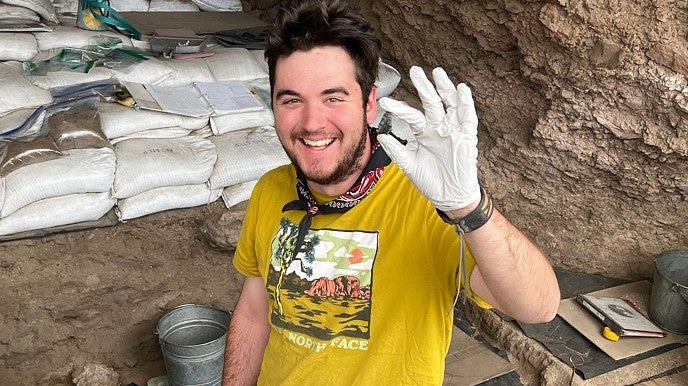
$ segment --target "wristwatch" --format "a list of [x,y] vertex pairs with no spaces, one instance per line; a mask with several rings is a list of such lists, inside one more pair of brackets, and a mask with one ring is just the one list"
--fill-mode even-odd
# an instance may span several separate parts
[[480,187],[481,197],[478,206],[467,215],[453,222],[444,212],[437,209],[437,211],[440,216],[445,222],[456,226],[457,230],[458,231],[465,234],[469,233],[479,228],[488,222],[492,215],[494,210],[493,204],[491,199],[484,189]]

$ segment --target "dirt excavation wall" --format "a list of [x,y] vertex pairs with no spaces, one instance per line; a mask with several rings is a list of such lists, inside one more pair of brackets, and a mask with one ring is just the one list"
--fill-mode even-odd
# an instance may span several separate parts
[[[402,86],[413,91],[406,72],[414,63],[428,70],[442,65],[454,79],[472,86],[480,120],[480,177],[500,209],[546,250],[555,265],[573,270],[633,279],[652,278],[654,257],[663,250],[687,248],[688,175],[688,3],[680,0],[650,0],[628,1],[601,0],[513,1],[382,0],[352,2],[375,23],[383,38],[385,58],[403,73]],[[277,1],[257,1],[250,4],[270,16]]]
[[[480,120],[480,176],[499,208],[543,247],[557,267],[630,279],[651,278],[654,258],[660,251],[688,248],[688,5],[685,0],[491,1],[403,0],[352,1],[379,29],[385,47],[384,59],[402,72],[404,78],[396,96],[413,103],[414,90],[406,75],[410,65],[443,66],[454,79],[472,86]],[[0,325],[0,385],[141,385],[166,372],[155,330],[158,320],[175,305],[197,303],[232,311],[243,281],[230,264],[231,254],[224,247],[235,243],[245,206],[234,207],[230,213],[220,201],[211,205],[157,213],[114,226],[0,243]],[[500,329],[502,321],[481,319],[481,332],[499,336],[514,357],[530,366],[520,373],[522,379],[561,376],[542,357],[527,350],[514,354],[517,340]],[[268,20],[274,17],[279,0],[243,1],[244,8]],[[563,384],[555,380],[527,384]]]

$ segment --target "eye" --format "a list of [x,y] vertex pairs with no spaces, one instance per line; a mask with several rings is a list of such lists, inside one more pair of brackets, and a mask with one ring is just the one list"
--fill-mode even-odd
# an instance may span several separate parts
[[336,97],[329,97],[327,100],[327,102],[332,103],[336,103],[344,101],[340,98]]
[[285,99],[281,101],[281,104],[293,104],[300,103],[300,100],[296,98],[291,98],[289,99]]

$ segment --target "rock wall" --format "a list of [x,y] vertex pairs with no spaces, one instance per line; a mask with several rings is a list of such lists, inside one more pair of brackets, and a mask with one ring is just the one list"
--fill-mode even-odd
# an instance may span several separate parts
[[[427,70],[442,65],[454,80],[467,83],[473,90],[480,120],[480,178],[501,210],[548,253],[554,265],[568,269],[631,279],[651,278],[654,270],[653,257],[665,250],[688,248],[688,51],[688,2],[681,0],[584,0],[532,1],[503,0],[493,1],[403,0],[355,1],[351,3],[370,19],[383,40],[385,58],[405,75],[411,65],[420,65]],[[245,10],[253,10],[267,20],[274,16],[279,1],[262,0],[245,2]],[[403,76],[401,88],[414,90],[407,76]],[[407,99],[414,95],[400,90],[396,96]]]

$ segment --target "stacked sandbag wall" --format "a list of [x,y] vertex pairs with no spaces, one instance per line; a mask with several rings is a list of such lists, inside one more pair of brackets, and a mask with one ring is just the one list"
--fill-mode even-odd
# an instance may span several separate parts
[[[125,66],[97,66],[84,71],[58,65],[39,71],[42,63],[67,50],[90,50],[96,45],[116,44],[118,48],[147,51],[150,47],[145,39],[137,40],[113,31],[90,31],[75,27],[76,1],[1,0],[21,5],[0,4],[0,8],[29,21],[38,21],[50,26],[50,31],[0,33],[0,54],[0,87],[9,91],[0,95],[0,236],[14,235],[22,232],[96,220],[104,216],[124,221],[166,210],[210,204],[221,197],[228,207],[247,200],[257,180],[268,170],[290,162],[277,138],[271,109],[205,117],[193,117],[124,106],[106,98],[89,99],[86,113],[77,119],[84,103],[57,109],[56,91],[87,82],[141,83],[165,87],[187,86],[195,82],[241,81],[269,107],[271,102],[267,67],[262,50],[209,44],[212,56],[183,60],[151,55]],[[241,11],[241,2],[213,0],[175,1],[142,0],[138,1],[110,1],[114,9],[124,11]],[[74,128],[74,133],[88,131],[101,142],[80,141],[81,145],[59,146],[51,134],[57,126]],[[389,95],[399,82],[399,72],[383,62],[378,80],[379,96]]]

